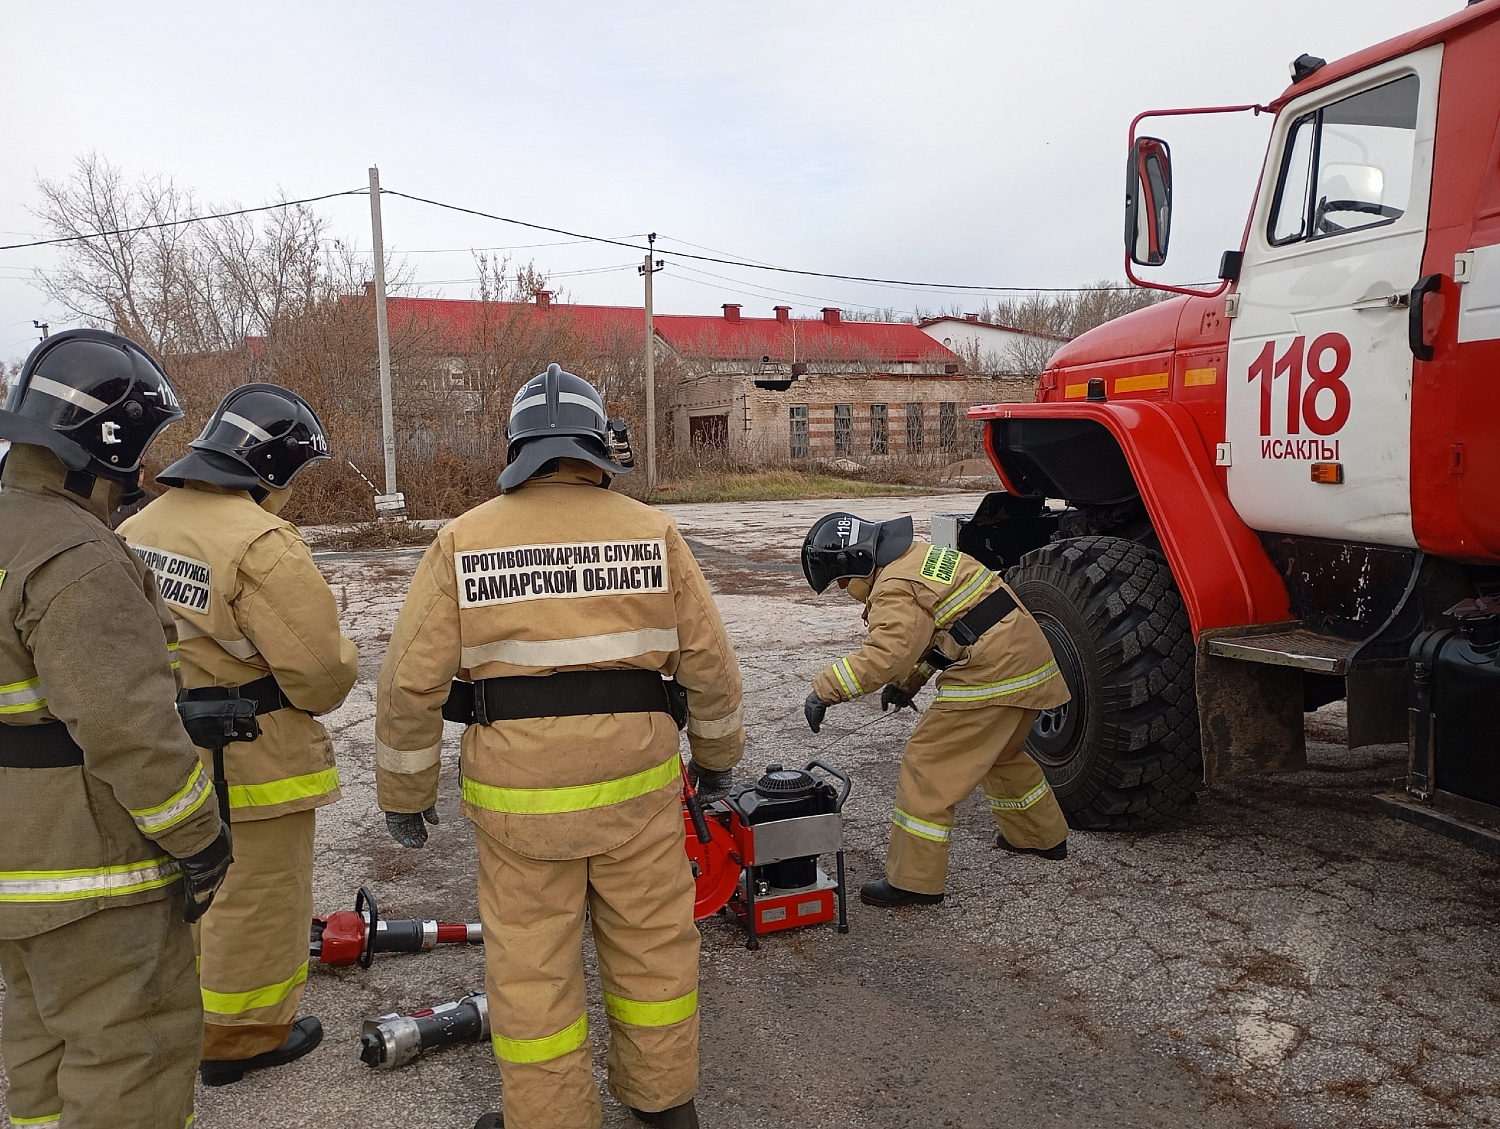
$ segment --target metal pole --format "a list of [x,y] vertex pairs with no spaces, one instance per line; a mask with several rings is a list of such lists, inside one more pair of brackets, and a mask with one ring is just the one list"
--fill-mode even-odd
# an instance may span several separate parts
[[657,483],[656,458],[656,417],[654,371],[654,337],[653,282],[656,265],[653,260],[655,233],[650,233],[647,240],[650,248],[641,269],[645,282],[644,302],[645,308],[645,387],[647,488],[654,494]]
[[392,383],[387,313],[387,303],[380,188],[378,168],[372,167],[368,170],[374,263],[374,282],[380,382],[382,431],[384,461],[385,495],[376,497],[377,517],[404,518],[405,500],[397,491],[392,394]]

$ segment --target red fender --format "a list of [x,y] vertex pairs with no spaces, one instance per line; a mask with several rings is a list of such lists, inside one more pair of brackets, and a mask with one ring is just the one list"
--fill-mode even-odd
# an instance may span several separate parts
[[[1121,399],[1103,402],[1060,402],[988,405],[972,408],[969,416],[978,419],[1020,418],[1093,420],[1107,428],[1123,452],[1182,595],[1196,637],[1204,629],[1286,621],[1291,618],[1286,588],[1255,533],[1241,520],[1221,486],[1192,416],[1181,405],[1171,402]],[[993,433],[987,428],[986,445],[992,464],[1000,466],[992,447]]]

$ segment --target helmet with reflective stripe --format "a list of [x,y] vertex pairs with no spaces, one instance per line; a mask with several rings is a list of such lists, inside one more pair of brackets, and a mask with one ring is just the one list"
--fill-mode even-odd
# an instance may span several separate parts
[[[0,412],[0,438],[51,449],[73,473],[133,483],[144,453],[162,429],[184,416],[176,395],[162,367],[140,346],[120,335],[102,330],[82,329],[61,332],[40,343],[28,357]],[[77,489],[86,496],[92,492],[92,481],[86,477],[87,489]]]
[[609,420],[603,399],[588,382],[554,364],[519,388],[514,399],[507,428],[508,464],[497,483],[501,492],[511,491],[538,473],[554,458],[572,458],[588,462],[605,471],[607,486],[610,476],[630,470],[631,460],[623,425]]
[[192,451],[157,476],[158,483],[180,488],[187,479],[248,491],[264,498],[266,489],[283,489],[309,464],[330,457],[326,434],[314,410],[298,395],[275,384],[257,383],[239,386],[226,395],[198,438],[191,443]]
[[880,567],[890,564],[910,548],[913,541],[913,524],[910,516],[883,522],[872,522],[844,512],[834,512],[816,521],[804,540],[801,556],[803,572],[813,590],[819,594],[837,579],[869,577]]

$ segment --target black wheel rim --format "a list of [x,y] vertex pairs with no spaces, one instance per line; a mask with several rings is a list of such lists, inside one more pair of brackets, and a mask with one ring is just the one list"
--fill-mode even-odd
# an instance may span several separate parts
[[1043,613],[1034,615],[1048,642],[1072,698],[1069,703],[1041,712],[1033,726],[1027,745],[1028,750],[1043,766],[1062,767],[1072,762],[1076,755],[1076,745],[1085,709],[1084,690],[1080,661],[1072,639],[1060,623]]

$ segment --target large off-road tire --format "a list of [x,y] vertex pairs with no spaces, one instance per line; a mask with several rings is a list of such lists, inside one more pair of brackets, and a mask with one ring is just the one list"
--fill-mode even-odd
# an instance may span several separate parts
[[1069,705],[1041,714],[1026,747],[1041,765],[1071,826],[1078,828],[1124,830],[1159,823],[1190,802],[1203,777],[1195,689],[1195,651],[1190,622],[1165,558],[1156,550],[1119,537],[1089,536],[1058,541],[1026,554],[1005,578],[1046,634],[1073,698]]

